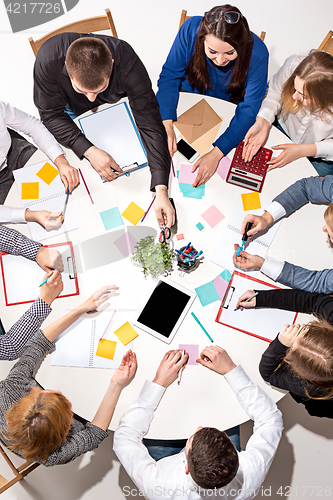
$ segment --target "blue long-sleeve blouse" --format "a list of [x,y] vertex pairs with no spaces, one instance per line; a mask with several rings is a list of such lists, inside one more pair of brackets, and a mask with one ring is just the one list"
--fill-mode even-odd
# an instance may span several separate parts
[[[198,90],[190,86],[186,73],[187,68],[193,56],[198,30],[202,17],[196,16],[187,20],[179,30],[159,77],[157,97],[163,120],[177,120],[177,108],[180,90],[199,94]],[[243,139],[247,131],[254,123],[262,101],[265,95],[267,86],[268,51],[264,43],[253,33],[253,46],[249,69],[245,84],[245,93],[244,100],[237,105],[235,114],[225,132],[212,144],[218,147],[225,156]],[[208,73],[213,88],[207,88],[206,95],[229,101],[231,101],[231,96],[226,91],[231,78],[233,61],[224,67],[216,67],[211,60],[206,57]]]

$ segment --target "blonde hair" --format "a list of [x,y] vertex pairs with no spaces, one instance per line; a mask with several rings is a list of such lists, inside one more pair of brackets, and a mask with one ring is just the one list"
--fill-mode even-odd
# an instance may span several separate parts
[[327,399],[333,397],[333,326],[324,319],[310,322],[304,334],[300,336],[297,342],[297,346],[290,348],[283,361],[289,364],[290,369],[302,379],[306,380],[320,389],[324,390],[325,394],[321,397],[317,398],[307,394],[310,399]]
[[324,213],[324,219],[326,223],[330,228],[333,232],[333,204],[330,204],[326,209]]
[[333,55],[322,51],[311,51],[309,55],[304,58],[284,84],[282,91],[282,99],[283,103],[282,110],[282,114],[292,113],[296,113],[302,108],[303,104],[301,101],[294,101],[293,96],[295,91],[294,84],[296,75],[304,81],[304,91],[307,95],[310,103],[307,107],[311,114],[318,113],[321,119],[326,119],[325,114],[333,115]]
[[72,424],[73,413],[71,410],[71,404],[65,396],[60,393],[54,392],[46,392],[37,387],[33,387],[29,393],[11,408],[7,411],[6,418],[8,427],[8,431],[4,436],[10,443],[10,449],[13,451],[19,451],[25,459],[33,459],[46,460],[49,455],[53,451],[64,442]]

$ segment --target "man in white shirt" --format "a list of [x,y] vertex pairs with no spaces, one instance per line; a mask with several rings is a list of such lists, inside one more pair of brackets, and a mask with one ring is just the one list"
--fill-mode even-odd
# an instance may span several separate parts
[[161,459],[157,462],[151,457],[141,441],[147,432],[155,411],[166,388],[176,380],[178,372],[187,360],[187,355],[181,357],[181,351],[170,351],[166,353],[157,371],[153,382],[146,381],[138,399],[123,416],[114,436],[114,450],[127,472],[144,496],[150,500],[180,498],[192,500],[198,500],[208,496],[221,497],[225,499],[244,500],[255,496],[265,478],[280,440],[283,428],[282,415],[273,401],[255,384],[250,380],[241,367],[235,365],[225,350],[218,346],[209,346],[203,350],[197,362],[225,377],[243,408],[254,421],[254,432],[248,442],[245,450],[238,453],[225,432],[210,428],[198,428],[194,435],[188,439],[185,449],[178,454]]

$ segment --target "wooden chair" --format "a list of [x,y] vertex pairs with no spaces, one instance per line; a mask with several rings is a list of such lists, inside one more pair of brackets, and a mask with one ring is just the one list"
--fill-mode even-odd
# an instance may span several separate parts
[[28,39],[35,56],[37,56],[38,51],[40,47],[45,41],[54,36],[58,34],[66,32],[89,33],[97,31],[101,31],[110,29],[113,37],[119,38],[118,37],[117,33],[110,10],[107,8],[105,11],[106,15],[98,16],[85,19],[75,22],[66,25],[58,29],[54,30],[35,41],[34,41],[32,37]]
[[[191,17],[192,16],[187,16],[187,10],[182,10],[181,16],[180,18],[179,29],[185,21]],[[262,31],[260,37],[261,40],[264,41],[266,34],[266,32]],[[322,50],[321,48],[320,50]]]
[[6,452],[0,444],[0,453],[3,457],[16,477],[8,481],[4,476],[0,475],[0,494],[22,479],[39,466],[40,464],[33,461],[34,460],[29,460],[25,461],[22,465],[16,468],[12,462]]
[[330,30],[318,48],[318,50],[324,51],[329,53],[333,55],[333,31],[331,30]]

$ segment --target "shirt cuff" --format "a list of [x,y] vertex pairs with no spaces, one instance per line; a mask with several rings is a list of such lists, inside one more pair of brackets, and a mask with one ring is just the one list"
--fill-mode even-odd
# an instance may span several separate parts
[[329,161],[332,161],[333,157],[332,144],[332,140],[327,141],[323,140],[325,141],[320,141],[316,143],[315,143],[317,150],[317,154],[316,152],[315,158],[321,158],[325,159]]
[[274,122],[275,118],[275,113],[271,110],[267,108],[264,108],[260,109],[257,116],[265,119],[271,124]]
[[63,149],[57,144],[54,145],[48,148],[47,153],[47,154],[53,163],[58,156],[65,154]]
[[241,366],[242,365],[238,365],[232,370],[226,374],[224,376],[227,381],[232,389],[236,393],[239,391],[251,382],[251,381]]
[[284,265],[284,262],[279,261],[269,256],[266,256],[263,264],[260,270],[263,273],[272,279],[276,281],[278,277],[281,273]]
[[271,214],[274,220],[275,221],[286,215],[286,211],[283,206],[279,203],[275,201],[273,201],[265,210]]
[[158,384],[155,383],[150,381],[146,381],[140,394],[139,399],[143,399],[148,404],[151,409],[155,410],[159,403],[166,389]]
[[2,207],[2,209],[0,213],[0,222],[3,223],[17,223],[26,222],[25,218],[25,214],[26,208],[24,208],[18,207],[20,208],[12,207]]

